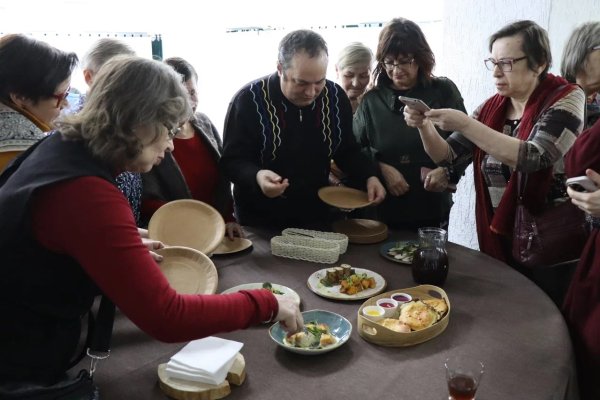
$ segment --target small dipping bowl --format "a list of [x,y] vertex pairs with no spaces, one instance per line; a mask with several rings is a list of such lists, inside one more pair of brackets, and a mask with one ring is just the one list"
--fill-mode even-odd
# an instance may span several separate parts
[[406,293],[400,292],[396,292],[398,293],[394,293],[389,297],[394,300],[398,303],[398,305],[412,301],[412,296]]
[[386,311],[383,307],[376,305],[374,306],[365,306],[362,310],[362,314],[369,319],[373,321],[378,321],[384,318],[385,316],[385,311]]
[[384,317],[389,318],[395,315],[398,308],[399,303],[395,300],[391,298],[382,298],[377,300],[376,304],[381,307],[385,310],[384,315]]

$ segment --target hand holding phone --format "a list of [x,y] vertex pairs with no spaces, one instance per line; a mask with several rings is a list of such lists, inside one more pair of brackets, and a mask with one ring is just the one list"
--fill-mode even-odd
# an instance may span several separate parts
[[410,107],[413,108],[422,113],[424,113],[430,110],[430,107],[420,99],[412,98],[403,96],[399,96],[398,98],[401,102]]
[[580,192],[593,192],[599,189],[596,185],[591,179],[586,176],[580,176],[576,177],[570,178],[566,180],[566,185],[570,187],[574,190]]

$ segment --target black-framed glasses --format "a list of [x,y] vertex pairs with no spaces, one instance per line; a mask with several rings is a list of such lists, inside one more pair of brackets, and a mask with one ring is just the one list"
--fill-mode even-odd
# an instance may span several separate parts
[[172,128],[169,128],[165,123],[164,125],[167,129],[167,131],[168,139],[171,140],[182,130],[181,126],[177,126]]
[[498,60],[492,59],[494,58],[489,58],[484,60],[485,65],[488,70],[493,71],[497,65],[503,72],[510,72],[513,68],[513,64],[519,61],[523,60],[527,58],[527,56],[523,56],[518,58],[506,58]]
[[411,68],[414,62],[414,58],[412,58],[407,60],[402,60],[398,62],[383,61],[382,63],[384,67],[387,71],[392,71],[396,68],[400,69],[404,68],[405,69]]
[[61,104],[67,97],[70,93],[70,86],[65,92],[58,94],[53,94],[49,97],[51,97],[57,100],[56,107],[57,108],[59,108]]

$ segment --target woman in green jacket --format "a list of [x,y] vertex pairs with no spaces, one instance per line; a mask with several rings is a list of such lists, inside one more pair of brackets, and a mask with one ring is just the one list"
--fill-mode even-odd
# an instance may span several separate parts
[[[404,105],[397,96],[413,97],[421,100],[433,108],[453,108],[465,112],[462,96],[454,83],[448,79],[431,75],[436,60],[418,24],[403,18],[396,18],[386,24],[380,34],[376,54],[377,65],[374,71],[375,87],[365,94],[354,116],[354,134],[366,153],[377,161],[383,181],[389,194],[378,210],[378,219],[392,227],[414,229],[423,226],[434,226],[447,227],[452,200],[450,190],[463,173],[464,169],[452,170],[437,167],[425,151],[417,129],[407,126],[403,113]],[[451,132],[439,132],[447,137]]]

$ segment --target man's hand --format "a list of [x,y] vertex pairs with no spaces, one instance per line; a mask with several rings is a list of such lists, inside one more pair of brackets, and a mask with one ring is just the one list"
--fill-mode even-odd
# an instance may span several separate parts
[[269,198],[274,198],[283,195],[289,184],[288,178],[284,179],[280,176],[274,172],[270,170],[259,170],[256,175],[256,181],[264,195]]
[[404,194],[410,190],[410,186],[406,181],[404,177],[397,169],[390,165],[379,161],[380,168],[385,182],[388,190],[394,196],[400,196]]

